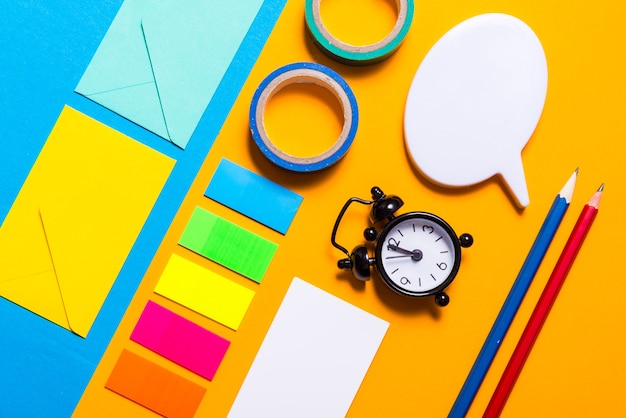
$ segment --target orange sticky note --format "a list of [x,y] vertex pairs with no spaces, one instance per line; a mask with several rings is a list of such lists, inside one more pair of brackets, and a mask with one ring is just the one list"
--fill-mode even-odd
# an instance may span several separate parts
[[124,350],[120,356],[105,386],[105,387],[161,415],[168,417],[193,417],[205,393],[206,389],[130,351]]

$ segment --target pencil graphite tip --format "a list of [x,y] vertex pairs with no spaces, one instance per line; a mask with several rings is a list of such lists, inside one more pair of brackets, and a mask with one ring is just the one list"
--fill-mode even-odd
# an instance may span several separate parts
[[604,183],[601,184],[601,185],[591,198],[587,204],[587,205],[595,208],[598,209],[604,187]]

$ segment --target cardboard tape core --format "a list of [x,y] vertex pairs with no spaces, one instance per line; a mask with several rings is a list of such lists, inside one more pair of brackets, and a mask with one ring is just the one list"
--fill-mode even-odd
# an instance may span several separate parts
[[383,39],[375,43],[362,46],[353,45],[342,41],[333,36],[324,25],[320,13],[320,5],[322,0],[306,0],[305,9],[305,20],[310,33],[315,43],[330,57],[346,64],[357,65],[371,64],[383,60],[391,55],[398,49],[405,37],[412,23],[414,8],[413,0],[396,0],[396,4],[398,16],[392,31]]

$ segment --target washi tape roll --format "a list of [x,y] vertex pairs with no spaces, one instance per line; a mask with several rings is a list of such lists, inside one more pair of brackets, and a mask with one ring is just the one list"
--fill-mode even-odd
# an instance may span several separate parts
[[305,7],[305,20],[310,33],[315,43],[330,57],[343,63],[354,65],[362,65],[376,63],[392,55],[399,47],[403,41],[412,23],[414,8],[414,0],[396,0],[397,11],[398,15],[396,23],[390,33],[383,39],[373,44],[358,46],[341,41],[332,35],[323,24],[320,14],[320,5],[322,0],[306,0]]
[[[285,169],[297,172],[311,172],[323,169],[335,163],[345,155],[355,138],[358,124],[358,108],[355,96],[347,83],[338,73],[323,65],[309,62],[299,62],[284,66],[274,71],[261,82],[252,99],[250,111],[250,127],[253,138],[262,153],[273,163]],[[312,83],[327,89],[339,100],[344,114],[344,124],[339,138],[330,148],[318,155],[307,157],[300,157],[294,156],[279,149],[271,140],[267,134],[264,125],[264,113],[266,105],[273,95],[286,86],[295,83]]]

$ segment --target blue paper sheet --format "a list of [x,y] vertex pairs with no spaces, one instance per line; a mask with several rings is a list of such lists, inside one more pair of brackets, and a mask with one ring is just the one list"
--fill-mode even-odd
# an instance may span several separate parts
[[0,417],[66,417],[71,416],[168,228],[212,145],[241,88],[285,5],[286,0],[265,0],[216,90],[193,135],[203,140],[191,141],[184,152],[161,138],[74,92],[75,87],[120,7],[122,0],[100,0],[91,2],[47,2],[11,1],[3,3],[3,23],[0,28],[2,70],[0,76],[0,124],[4,132],[0,139],[0,223],[4,219],[63,107],[68,105],[177,160],[176,165],[87,338],[82,339],[0,297],[0,371]]

